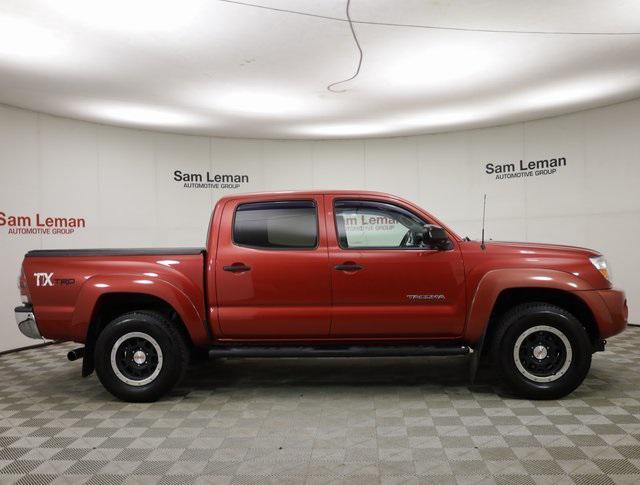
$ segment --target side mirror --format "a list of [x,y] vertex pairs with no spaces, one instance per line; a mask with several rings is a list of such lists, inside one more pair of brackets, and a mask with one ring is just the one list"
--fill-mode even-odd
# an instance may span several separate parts
[[436,225],[430,224],[426,224],[424,227],[423,239],[424,243],[431,245],[435,247],[440,250],[450,249],[450,241],[447,234],[442,227]]

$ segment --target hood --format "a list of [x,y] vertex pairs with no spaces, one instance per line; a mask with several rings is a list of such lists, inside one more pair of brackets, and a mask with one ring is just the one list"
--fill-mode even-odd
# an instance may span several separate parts
[[522,254],[554,255],[561,256],[583,256],[588,258],[601,255],[598,251],[582,247],[563,245],[539,243],[512,242],[508,241],[489,241],[484,244],[491,249],[518,252]]
[[552,270],[568,273],[585,281],[593,288],[603,289],[610,287],[610,283],[596,268],[589,259],[601,253],[587,248],[553,244],[493,241],[485,241],[486,249],[482,249],[478,241],[466,241],[461,244],[461,249],[467,270],[470,277],[480,278],[489,271],[500,269],[514,268]]

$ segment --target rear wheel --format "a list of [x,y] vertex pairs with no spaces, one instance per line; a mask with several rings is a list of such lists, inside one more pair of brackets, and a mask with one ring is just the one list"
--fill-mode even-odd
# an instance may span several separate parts
[[527,303],[515,307],[503,316],[496,337],[496,347],[498,351],[498,363],[503,376],[512,389],[519,395],[531,399],[555,399],[565,396],[573,391],[582,383],[588,372],[591,364],[592,348],[588,335],[583,325],[571,314],[565,310],[556,306],[544,303]]
[[101,382],[107,390],[120,399],[131,402],[145,402],[154,401],[169,391],[183,376],[189,361],[188,349],[184,338],[175,326],[162,314],[149,311],[137,311],[122,315],[108,324],[98,337],[95,350],[95,370]]

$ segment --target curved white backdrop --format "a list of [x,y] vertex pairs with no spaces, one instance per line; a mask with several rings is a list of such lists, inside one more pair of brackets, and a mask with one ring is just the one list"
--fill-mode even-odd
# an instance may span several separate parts
[[[178,246],[203,246],[211,207],[225,193],[319,188],[380,190],[406,197],[436,214],[463,235],[479,238],[483,193],[488,193],[486,236],[495,239],[562,243],[591,247],[602,251],[612,263],[614,282],[628,292],[632,323],[640,320],[640,99],[615,105],[542,120],[453,133],[396,138],[337,141],[284,141],[225,139],[200,136],[175,135],[115,127],[65,119],[0,105],[0,325],[0,351],[36,343],[20,335],[14,323],[13,308],[20,303],[15,283],[23,254],[30,249],[44,248]],[[565,159],[553,174],[524,176],[502,179],[487,173],[486,164],[513,166],[515,174],[530,161]],[[238,189],[190,188],[175,180],[174,172],[237,176],[243,181]],[[83,225],[71,234],[56,234],[54,217]],[[22,223],[32,226],[15,231],[8,225],[10,216],[23,216]]]

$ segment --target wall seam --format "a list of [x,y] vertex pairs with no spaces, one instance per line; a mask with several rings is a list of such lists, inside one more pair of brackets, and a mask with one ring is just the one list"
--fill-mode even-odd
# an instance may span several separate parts
[[[213,164],[213,137],[207,137],[208,145],[207,143],[208,151],[208,165],[209,169],[213,174],[217,173]],[[215,196],[213,191],[209,189],[209,205],[213,211],[214,200]]]
[[[37,113],[36,122],[37,150],[37,174],[38,194],[38,205],[39,211],[43,211],[42,186],[42,129],[41,124],[42,122],[40,113]],[[39,235],[38,238],[39,248],[42,249],[43,247],[43,235]]]
[[316,174],[315,167],[316,163],[315,152],[315,148],[316,144],[312,140],[310,148],[311,152],[311,189],[316,189]]
[[[99,224],[101,231],[104,226],[103,224],[102,195],[100,179],[101,170],[102,166],[101,157],[100,142],[101,128],[97,128],[95,132],[95,139],[96,161],[96,180],[97,208]],[[100,240],[104,240],[101,234],[100,236]]]
[[369,188],[368,183],[367,167],[368,165],[367,143],[367,140],[363,140],[363,165],[364,185],[367,190]]
[[[529,241],[529,235],[528,212],[528,182],[526,178],[523,179],[524,199],[524,223],[525,241]],[[526,159],[526,122],[522,122],[522,142],[521,155],[522,159]]]
[[154,184],[154,200],[155,204],[154,211],[154,233],[153,238],[154,244],[157,244],[159,235],[158,226],[158,209],[160,200],[159,199],[159,186],[158,155],[158,136],[160,135],[155,134],[152,139],[153,141],[153,150]]
[[421,184],[420,182],[422,173],[420,160],[419,153],[419,137],[414,137],[415,145],[414,149],[415,153],[415,159],[417,167],[416,174],[417,172],[416,187],[416,196],[417,200],[413,202],[417,203],[415,204],[420,204],[422,200],[421,195]]

